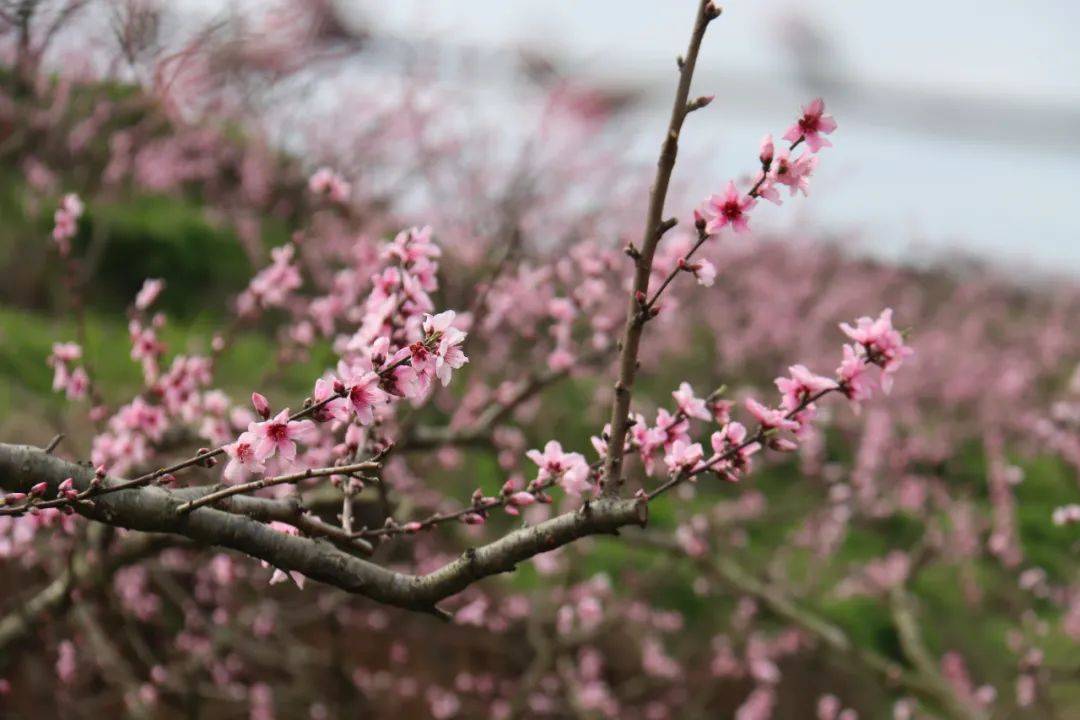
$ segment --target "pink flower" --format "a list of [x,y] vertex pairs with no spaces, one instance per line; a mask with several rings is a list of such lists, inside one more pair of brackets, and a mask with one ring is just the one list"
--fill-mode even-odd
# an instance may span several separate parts
[[713,448],[716,453],[721,454],[730,446],[738,446],[745,440],[747,433],[745,426],[741,423],[735,421],[727,424],[722,430],[713,433],[711,443]]
[[66,387],[66,397],[70,400],[80,399],[86,396],[89,388],[89,376],[83,367],[78,367],[69,375]]
[[60,206],[61,210],[76,218],[81,217],[84,211],[84,205],[79,196],[74,193],[67,193],[62,199]]
[[810,152],[804,153],[797,159],[792,162],[789,158],[789,152],[785,150],[778,154],[773,165],[770,175],[771,180],[789,187],[791,196],[795,196],[798,191],[802,192],[804,196],[808,195],[808,190],[810,183],[810,177],[815,169],[818,162],[818,157]]
[[1055,508],[1052,514],[1052,521],[1055,526],[1062,526],[1076,524],[1080,524],[1080,505],[1076,504],[1070,504]]
[[782,200],[779,192],[776,188],[773,181],[770,176],[766,176],[763,172],[759,172],[754,184],[757,187],[756,196],[778,205],[782,205]]
[[64,195],[59,208],[54,213],[54,227],[52,235],[62,256],[67,256],[70,251],[70,239],[77,234],[77,220],[82,214],[84,209],[81,201],[77,195],[73,194]]
[[685,416],[707,421],[711,420],[711,415],[706,405],[706,400],[695,397],[692,386],[688,383],[684,382],[680,384],[678,390],[672,393],[678,408]]
[[707,200],[705,212],[710,217],[706,227],[706,232],[713,235],[729,223],[736,232],[744,232],[748,230],[748,222],[747,213],[757,203],[754,198],[740,195],[733,181],[729,181],[724,196],[713,195]]
[[869,362],[878,365],[884,372],[881,382],[883,391],[889,393],[892,383],[891,375],[901,366],[903,359],[914,354],[914,350],[905,344],[903,335],[892,326],[892,308],[885,308],[876,320],[865,316],[858,319],[855,328],[845,322],[840,325],[845,334],[860,345],[866,352]]
[[347,399],[356,415],[359,422],[363,425],[369,425],[374,422],[374,407],[386,400],[385,394],[379,387],[380,379],[379,375],[371,371],[366,372],[350,368],[342,361],[338,367],[338,372],[347,389]]
[[658,412],[654,431],[660,438],[665,449],[669,449],[672,444],[679,440],[689,441],[689,420],[679,418],[662,408]]
[[844,344],[843,349],[843,359],[837,370],[837,375],[840,380],[840,386],[846,397],[856,402],[872,397],[872,379],[868,376],[869,368],[865,361],[864,356],[857,352],[853,346]]
[[435,354],[435,374],[445,386],[450,382],[451,371],[461,367],[469,361],[460,347],[467,334],[452,325],[456,315],[453,310],[434,315],[425,315],[422,328],[427,337],[439,341]]
[[68,640],[63,640],[58,647],[58,657],[55,667],[57,678],[63,683],[68,684],[73,680],[77,669],[76,657],[74,644]]
[[654,677],[672,679],[678,677],[681,672],[681,668],[677,662],[666,653],[661,643],[654,638],[646,638],[642,643],[642,667],[645,674]]
[[684,440],[677,440],[672,444],[664,458],[665,464],[669,473],[673,475],[678,473],[690,471],[698,465],[703,457],[704,451],[700,443],[689,443]]
[[247,430],[233,443],[224,446],[225,452],[229,458],[223,473],[224,479],[230,482],[243,482],[251,473],[262,471],[262,466],[255,456],[255,448],[257,441],[256,433]]
[[335,202],[344,203],[349,197],[352,191],[351,184],[331,169],[327,167],[321,167],[309,179],[309,190],[316,195],[325,195]]
[[[395,353],[387,365],[393,369],[383,370],[380,375],[381,388],[387,393],[394,396],[411,398],[418,397],[423,392],[422,385],[417,373],[411,365],[412,359],[412,352],[410,348],[402,348]],[[405,362],[407,357],[410,362]]]
[[821,392],[837,388],[837,384],[834,380],[811,373],[805,366],[800,364],[789,367],[790,377],[779,377],[774,381],[782,395],[781,406],[786,410],[790,412],[795,410],[808,398]]
[[795,430],[799,429],[799,423],[786,418],[786,413],[781,410],[769,408],[763,405],[752,398],[748,398],[745,403],[747,410],[757,419],[764,429],[780,429]]
[[[726,471],[732,480],[738,479],[733,473],[738,470],[748,470],[751,456],[761,449],[760,443],[755,442],[744,445],[747,437],[747,431],[744,425],[738,422],[730,422],[723,429],[712,434],[710,440],[714,455],[710,461],[717,471]],[[734,455],[729,457],[722,463],[717,462],[719,457],[728,455],[734,450]]]
[[714,265],[708,260],[702,259],[687,265],[688,269],[692,272],[697,282],[701,285],[707,287],[711,287],[714,283],[717,272]]
[[137,294],[135,300],[135,308],[141,311],[146,310],[157,298],[165,287],[165,282],[161,279],[146,279]]
[[556,478],[566,492],[573,495],[580,495],[584,492],[592,489],[589,480],[589,467],[583,456],[577,452],[565,453],[559,442],[552,440],[545,445],[543,453],[536,450],[530,450],[525,455],[539,467],[537,479],[540,483]]
[[803,116],[785,132],[784,139],[793,143],[798,142],[800,138],[804,139],[810,151],[816,153],[823,147],[830,147],[831,143],[820,135],[825,134],[831,134],[838,125],[831,115],[824,113],[825,105],[821,98],[817,98],[808,105],[803,107]]
[[309,420],[290,421],[288,409],[284,409],[272,419],[261,423],[253,423],[248,429],[255,435],[254,458],[261,463],[276,454],[281,460],[287,463],[294,462],[296,455],[296,441],[308,442],[315,433],[314,424]]

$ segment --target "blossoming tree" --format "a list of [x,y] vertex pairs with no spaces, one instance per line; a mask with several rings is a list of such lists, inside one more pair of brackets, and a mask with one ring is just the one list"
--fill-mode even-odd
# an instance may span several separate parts
[[[686,53],[680,57],[674,101],[637,235],[624,242],[626,219],[612,235],[577,237],[588,218],[573,219],[554,251],[524,250],[530,223],[520,206],[557,209],[558,201],[532,190],[502,200],[490,240],[463,234],[452,214],[417,217],[376,211],[374,197],[328,164],[313,171],[303,189],[307,212],[301,230],[262,259],[205,348],[170,355],[163,301],[188,289],[147,277],[126,310],[127,335],[142,381],[126,398],[106,390],[95,371],[83,309],[95,289],[80,235],[96,200],[65,191],[52,219],[52,260],[64,269],[76,337],[57,338],[47,359],[53,385],[92,432],[85,447],[62,435],[36,445],[0,443],[1,523],[6,554],[42,569],[45,583],[0,621],[0,651],[39,634],[49,617],[70,613],[79,630],[56,641],[55,676],[69,686],[93,671],[117,680],[130,713],[241,702],[253,718],[302,705],[311,717],[348,716],[381,698],[418,699],[432,716],[587,716],[655,718],[705,716],[715,705],[697,674],[750,681],[734,712],[744,720],[769,717],[777,708],[781,661],[814,645],[857,664],[892,694],[894,716],[991,717],[994,687],[974,682],[961,653],[931,654],[909,586],[919,567],[950,543],[939,538],[873,558],[836,585],[841,595],[876,597],[887,609],[901,650],[896,658],[867,646],[729,552],[747,543],[739,522],[762,515],[760,493],[732,494],[753,484],[753,465],[797,453],[808,476],[818,476],[828,437],[815,422],[889,393],[913,351],[886,307],[855,319],[827,312],[834,331],[833,359],[790,357],[774,365],[776,393],[727,391],[725,374],[701,379],[715,388],[703,393],[662,367],[665,346],[695,347],[682,325],[711,328],[733,357],[755,342],[745,327],[770,320],[769,294],[814,272],[775,263],[766,294],[744,308],[748,321],[693,315],[693,305],[712,289],[740,285],[737,256],[716,264],[720,248],[739,243],[765,205],[801,201],[838,125],[819,98],[806,104],[777,142],[766,134],[749,171],[694,207],[670,208],[669,191],[685,122],[713,101],[690,93],[700,47],[721,9],[700,0]],[[682,627],[681,617],[646,602],[647,573],[616,589],[605,574],[582,575],[565,558],[572,549],[585,559],[605,535],[626,549],[625,564],[640,553],[686,561],[697,576],[676,585],[706,595],[715,582],[735,590],[729,630],[678,660],[660,639]],[[853,484],[833,484],[823,510],[807,518],[795,546],[814,547],[827,558],[857,512],[878,520],[908,508],[932,526],[929,495],[951,514],[954,537],[972,538],[970,508],[943,488],[906,473],[903,498],[886,497],[871,481],[890,407],[878,402],[868,414]],[[434,619],[528,640],[532,659],[517,673],[501,674],[494,654],[483,671],[460,671],[443,683],[409,670]],[[1020,564],[1010,473],[1000,434],[987,433],[995,554],[1011,568]],[[544,408],[563,402],[546,391],[590,377],[604,418],[580,438],[543,425]],[[270,331],[275,342],[274,368],[249,380],[239,401],[222,388],[221,370],[253,331]],[[175,629],[172,643],[131,628],[120,650],[91,607],[90,596],[111,584],[131,622]],[[1041,650],[1017,631],[1017,707],[1032,707],[1045,698]],[[642,628],[633,649],[648,684],[637,690],[608,681],[621,659],[604,640],[620,625]],[[292,699],[273,679],[285,667],[293,678],[328,669],[346,689]],[[338,635],[347,632],[361,645],[364,633],[388,633],[387,654],[346,668]],[[823,688],[790,712],[829,720],[855,718],[855,710]],[[492,577],[514,573],[532,560],[543,579],[534,595],[501,591]],[[1023,581],[1069,613],[1076,634],[1077,592],[1029,574]],[[120,178],[131,171],[135,132],[111,140],[110,166]],[[260,673],[247,636],[288,647],[276,668]],[[501,475],[497,485],[472,480],[464,454],[486,455]],[[210,173],[159,149],[150,162],[159,173],[166,154],[177,172]],[[313,614],[331,617],[327,638],[303,642]],[[297,368],[310,373],[302,390],[290,396],[280,378]],[[1060,417],[1042,428],[1063,447],[1073,447]],[[753,629],[762,606],[782,625],[776,634]],[[1051,520],[1061,527],[1077,523],[1076,505],[1061,504]],[[140,28],[136,4],[126,4],[120,29]],[[659,395],[638,390],[650,377],[672,383]],[[250,49],[244,60],[263,70],[270,57]],[[0,689],[18,696],[15,677]],[[185,57],[214,57],[201,46]],[[426,473],[458,482],[424,482]]]

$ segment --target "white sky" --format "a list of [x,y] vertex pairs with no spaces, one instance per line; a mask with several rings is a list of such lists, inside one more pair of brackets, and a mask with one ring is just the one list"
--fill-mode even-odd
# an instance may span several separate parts
[[[837,235],[858,234],[862,247],[886,257],[914,260],[960,252],[987,259],[1016,273],[1030,270],[1080,277],[1080,213],[1073,212],[1073,190],[1080,180],[1080,0],[731,0],[707,37],[695,83],[695,93],[718,95],[710,109],[695,115],[684,134],[684,154],[712,157],[714,172],[680,178],[695,194],[715,191],[728,178],[747,170],[763,132],[781,133],[804,101],[822,93],[840,124],[809,200],[771,215],[778,226],[822,228]],[[643,90],[649,100],[631,119],[629,153],[647,161],[655,152],[673,89],[675,56],[684,49],[697,0],[337,0],[337,4],[385,36],[481,50],[532,48],[557,59],[561,70],[617,87]],[[808,30],[829,50],[821,66],[796,60],[781,35],[794,24]],[[187,0],[188,6],[205,9],[235,0]]]
[[[785,122],[816,89],[798,84],[798,65],[779,38],[791,18],[799,18],[832,48],[831,76],[850,82],[846,92],[825,93],[841,125],[813,196],[794,222],[803,222],[808,215],[833,231],[860,230],[866,247],[884,255],[909,259],[959,251],[972,253],[1009,267],[1080,275],[1080,215],[1070,211],[1080,155],[1080,130],[1080,2],[1061,0],[799,0],[732,0],[710,32],[699,68],[696,91],[719,95],[708,119],[695,119],[684,138],[716,154],[717,177],[705,179],[700,190],[744,169],[763,131],[783,132]],[[528,46],[560,58],[564,69],[620,85],[642,84],[655,94],[655,111],[640,114],[640,151],[653,152],[672,89],[674,56],[684,48],[696,0],[359,0],[345,4],[384,32],[400,37],[487,48]]]

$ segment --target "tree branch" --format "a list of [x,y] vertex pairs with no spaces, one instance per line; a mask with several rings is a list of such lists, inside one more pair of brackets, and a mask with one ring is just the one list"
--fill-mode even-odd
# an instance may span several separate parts
[[[267,562],[282,570],[299,572],[310,578],[394,607],[437,613],[436,604],[488,576],[514,570],[517,563],[590,535],[616,534],[621,527],[646,524],[648,513],[645,500],[601,500],[527,528],[516,530],[481,547],[467,550],[461,557],[425,575],[413,575],[393,571],[340,550],[332,544],[283,533],[251,518],[204,506],[184,515],[176,511],[186,499],[182,492],[172,492],[156,486],[141,486],[97,496],[92,501],[74,503],[73,510],[89,519],[138,531],[179,535],[200,543],[233,549]],[[45,481],[51,494],[66,477],[72,477],[77,489],[86,489],[95,475],[93,470],[49,455],[35,447],[0,443],[0,487],[19,492]],[[124,482],[106,477],[104,486]],[[230,502],[256,499],[233,497]]]
[[651,191],[640,250],[634,252],[635,272],[621,344],[618,378],[614,386],[615,393],[610,421],[611,430],[603,476],[604,492],[608,495],[616,494],[622,482],[622,466],[625,436],[629,426],[628,418],[633,385],[637,370],[639,346],[643,329],[648,317],[641,304],[647,295],[655,251],[664,232],[672,227],[672,223],[662,221],[667,192],[676,160],[680,131],[690,108],[688,101],[691,82],[702,41],[708,24],[719,15],[720,11],[710,0],[700,0],[693,29],[686,54],[679,62],[679,82],[668,127],[658,161],[657,170]]

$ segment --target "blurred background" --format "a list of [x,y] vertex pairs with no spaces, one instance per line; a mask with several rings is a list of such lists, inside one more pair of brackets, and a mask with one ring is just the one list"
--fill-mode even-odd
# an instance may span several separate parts
[[[726,235],[703,250],[719,269],[714,287],[676,283],[645,350],[635,406],[651,420],[683,379],[701,394],[724,383],[732,400],[774,396],[773,378],[795,361],[828,374],[844,340],[836,324],[892,306],[914,349],[890,396],[867,402],[858,416],[840,403],[822,408],[822,428],[796,454],[763,458],[750,483],[709,483],[653,510],[647,539],[587,541],[480,585],[447,604],[457,623],[443,626],[314,584],[267,586],[271,568],[215,549],[170,546],[167,553],[126,554],[128,535],[55,520],[0,518],[0,636],[0,717],[100,717],[103,713],[202,718],[456,717],[836,719],[814,705],[831,693],[864,718],[1073,719],[1080,713],[1080,524],[1054,520],[1080,497],[1080,219],[1072,213],[1080,121],[1080,4],[1053,0],[958,2],[732,0],[707,34],[692,91],[716,100],[687,119],[667,211],[685,221],[662,244],[657,266],[669,271],[693,240],[690,211],[732,179],[749,186],[762,134],[780,135],[818,95],[838,122],[806,197],[757,206],[749,239]],[[63,431],[67,456],[88,460],[133,396],[155,399],[130,349],[131,300],[147,278],[161,278],[162,368],[184,356],[216,354],[211,393],[231,411],[246,410],[251,389],[263,390],[277,407],[295,403],[336,360],[335,339],[349,328],[345,312],[322,329],[312,308],[341,291],[342,277],[370,278],[383,244],[403,228],[431,223],[442,249],[439,306],[474,311],[472,361],[409,422],[436,429],[468,427],[499,392],[571,357],[573,370],[503,417],[489,437],[461,446],[429,439],[387,465],[390,499],[366,491],[356,502],[363,523],[432,512],[536,472],[523,453],[552,439],[588,456],[610,409],[610,339],[624,306],[595,299],[625,292],[624,244],[641,236],[642,211],[696,3],[691,0],[415,2],[411,0],[0,0],[0,441],[40,443]],[[482,529],[452,528],[380,547],[379,562],[424,569],[520,522],[499,516]],[[236,300],[288,242],[305,281],[294,304],[242,318]],[[78,341],[94,386],[89,400],[57,393],[47,359],[58,341]],[[94,569],[107,556],[126,557],[56,594],[37,623],[12,622],[81,557]],[[50,239],[57,204],[72,191],[87,204],[66,261]],[[341,506],[336,489],[310,486],[304,499],[329,523]],[[309,177],[325,166],[349,184],[336,201],[311,190]],[[203,425],[172,415],[168,422],[192,448],[208,441]],[[145,439],[147,467],[186,451]],[[578,311],[567,326],[553,307],[570,299]],[[217,483],[216,471],[194,469],[185,481]]]
[[[801,2],[736,0],[724,6],[727,16],[704,49],[694,87],[698,93],[718,96],[712,112],[693,119],[682,152],[707,166],[711,176],[735,174],[764,129],[786,127],[794,100],[823,96],[840,123],[845,140],[822,171],[809,217],[783,218],[792,228],[817,219],[838,234],[859,235],[858,250],[910,263],[968,254],[1021,274],[1075,275],[1080,269],[1079,218],[1058,211],[1069,204],[1079,148],[1074,131],[1080,124],[1080,55],[1074,44],[1080,6],[1056,0],[965,2]],[[507,69],[528,72],[537,63],[626,103],[612,131],[634,138],[626,150],[636,159],[651,163],[657,134],[668,112],[674,72],[672,49],[682,50],[692,2],[616,1],[523,3],[482,0],[459,5],[407,1],[344,4],[343,16],[371,33],[373,55],[386,55],[389,72],[401,72],[396,60],[408,58],[441,79],[466,91],[482,91],[495,104],[512,103],[521,79]],[[702,196],[712,189],[699,172],[687,187]]]

